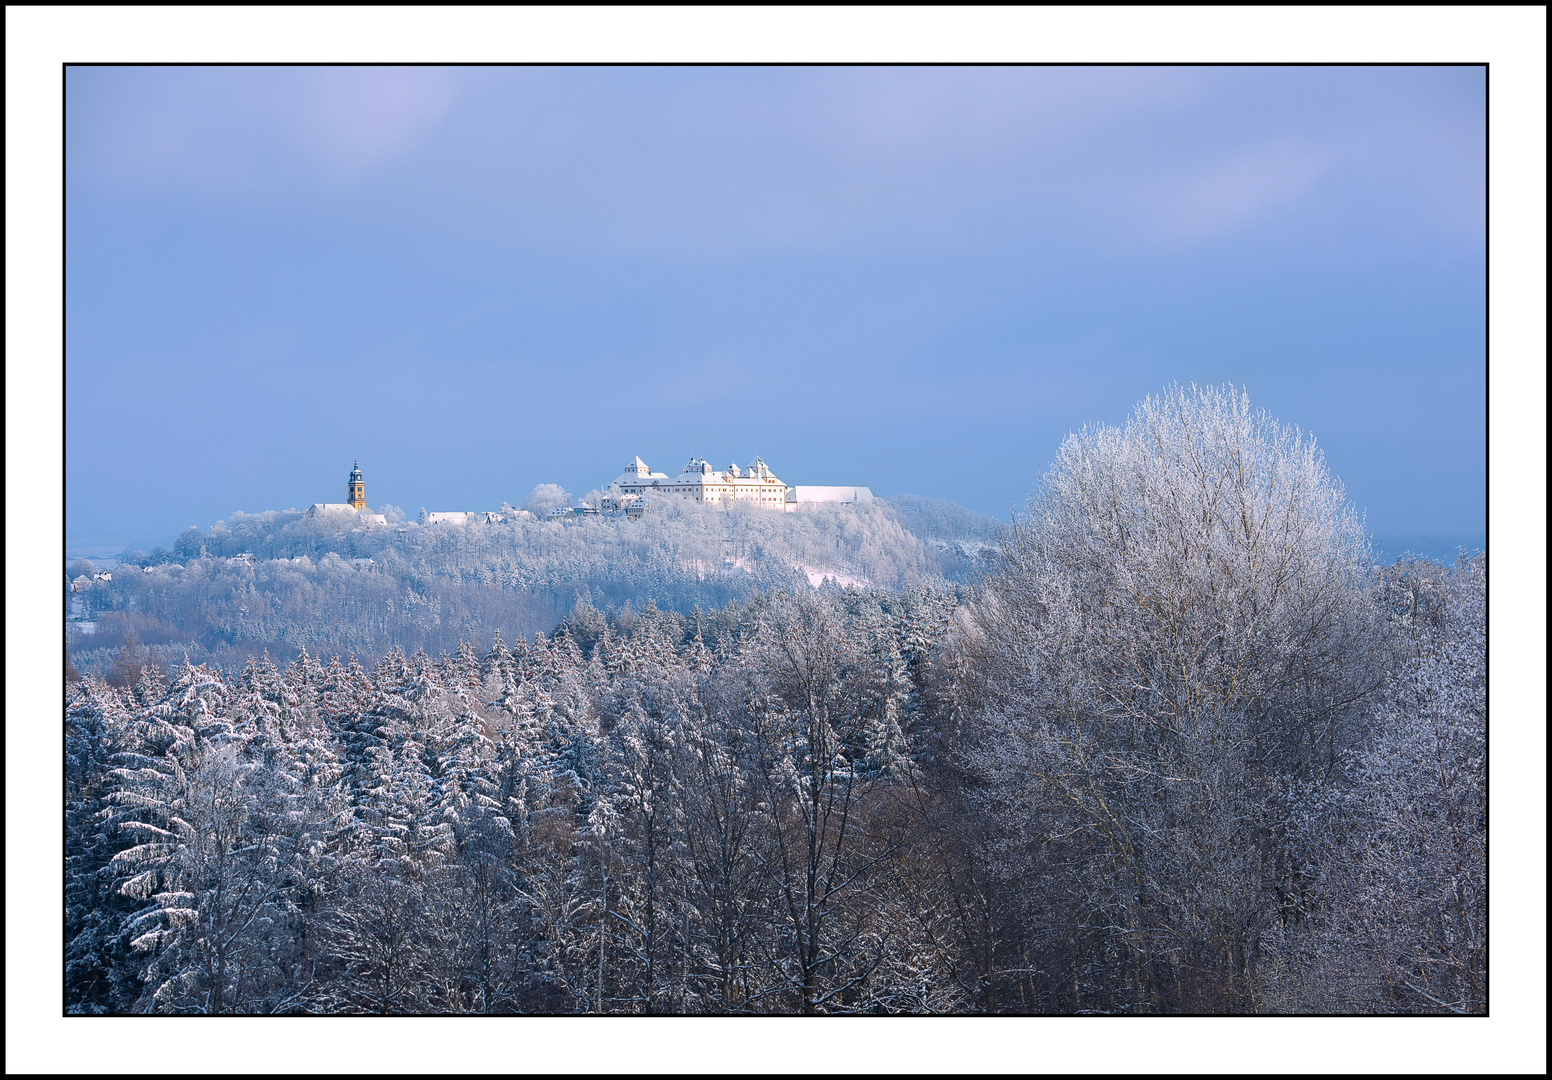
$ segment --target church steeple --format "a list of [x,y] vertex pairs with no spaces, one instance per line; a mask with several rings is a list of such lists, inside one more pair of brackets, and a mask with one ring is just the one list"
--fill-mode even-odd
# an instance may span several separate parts
[[360,510],[366,507],[364,492],[364,483],[359,466],[359,461],[357,460],[350,475],[348,485],[348,501],[353,508]]

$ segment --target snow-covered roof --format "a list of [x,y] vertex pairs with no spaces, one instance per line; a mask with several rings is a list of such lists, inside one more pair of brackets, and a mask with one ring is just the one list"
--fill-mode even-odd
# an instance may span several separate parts
[[654,479],[662,480],[669,479],[665,473],[654,473],[640,457],[636,456],[633,461],[627,464],[623,472],[613,483],[618,484],[637,484]]
[[650,472],[644,462],[638,457],[626,467],[626,471],[610,483],[610,487],[618,486],[627,490],[677,485],[724,485],[741,491],[768,490],[774,486],[785,486],[771,471],[762,458],[757,456],[745,470],[731,464],[724,470],[715,469],[704,457],[694,457],[685,465],[676,477],[671,478],[662,473]]
[[369,514],[358,510],[351,504],[314,503],[310,505],[305,516],[313,516],[320,513],[333,512],[341,512],[358,513],[377,524],[386,524],[386,517],[381,514]]
[[702,476],[721,475],[703,458],[692,458],[682,469],[680,475],[685,476],[692,475],[698,477]]

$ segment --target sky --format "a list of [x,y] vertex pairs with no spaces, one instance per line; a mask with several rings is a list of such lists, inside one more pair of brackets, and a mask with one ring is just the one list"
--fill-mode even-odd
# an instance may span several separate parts
[[689,67],[227,68],[73,67],[66,70],[66,548],[167,543],[185,528],[248,512],[344,500],[347,473],[359,459],[370,503],[406,511],[496,508],[549,481],[577,494],[608,484],[636,454],[671,476],[691,456],[744,465],[758,453],[787,484],[853,484],[943,498],[1000,518],[1021,505],[1067,435],[1089,424],[1123,422],[1138,401],[1172,383],[1233,383],[1274,416],[1313,434],[1375,535],[1481,537],[1486,499],[1486,75],[1481,67]]

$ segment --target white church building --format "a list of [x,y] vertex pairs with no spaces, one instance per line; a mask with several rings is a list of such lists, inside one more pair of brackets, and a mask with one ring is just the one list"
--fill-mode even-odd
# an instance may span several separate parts
[[866,502],[873,498],[868,487],[789,486],[779,480],[759,456],[742,469],[733,463],[723,470],[714,469],[704,458],[692,458],[675,477],[654,472],[638,455],[607,488],[601,509],[618,511],[626,509],[649,493],[705,504],[749,503],[771,509],[791,512],[808,503],[829,502]]

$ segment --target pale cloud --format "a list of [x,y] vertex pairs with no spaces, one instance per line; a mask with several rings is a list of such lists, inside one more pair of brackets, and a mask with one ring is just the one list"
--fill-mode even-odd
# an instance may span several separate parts
[[69,76],[68,160],[73,178],[236,193],[299,182],[347,180],[419,150],[452,110],[458,97],[455,71],[427,68],[146,68],[75,69]]
[[291,123],[297,140],[329,173],[336,175],[350,175],[416,151],[447,114],[457,99],[452,76],[447,69],[417,68],[311,68],[292,91]]
[[1024,250],[1031,242],[1182,248],[1233,233],[1295,209],[1314,194],[1372,232],[1441,228],[1469,238],[1482,220],[1480,100],[1468,77],[1433,71],[1112,67],[442,68],[108,68],[69,72],[70,175],[101,184],[259,199],[531,250],[677,259]]
[[445,144],[466,166],[454,174],[438,160],[422,159],[423,191],[457,189],[458,196],[417,201],[413,210],[435,216],[440,227],[482,237],[503,234],[534,249],[611,251],[690,258],[845,251],[964,250],[1007,244],[1050,228],[1112,217],[1083,173],[1086,163],[1108,164],[1104,133],[1117,124],[1157,123],[1195,101],[1210,84],[1203,70],[1173,68],[881,68],[547,70],[501,72],[462,100]]
[[1290,208],[1308,195],[1333,168],[1336,158],[1332,152],[1319,146],[1284,139],[1261,144],[1152,188],[1144,195],[1144,202],[1152,212],[1159,236],[1167,242],[1187,244],[1218,237]]
[[968,68],[860,68],[821,73],[806,84],[800,114],[806,135],[839,158],[889,165],[905,162],[945,165],[1015,159],[1039,153],[1126,116],[1151,113],[1184,105],[1200,95],[1206,81],[1201,70],[1184,68],[972,67]]

